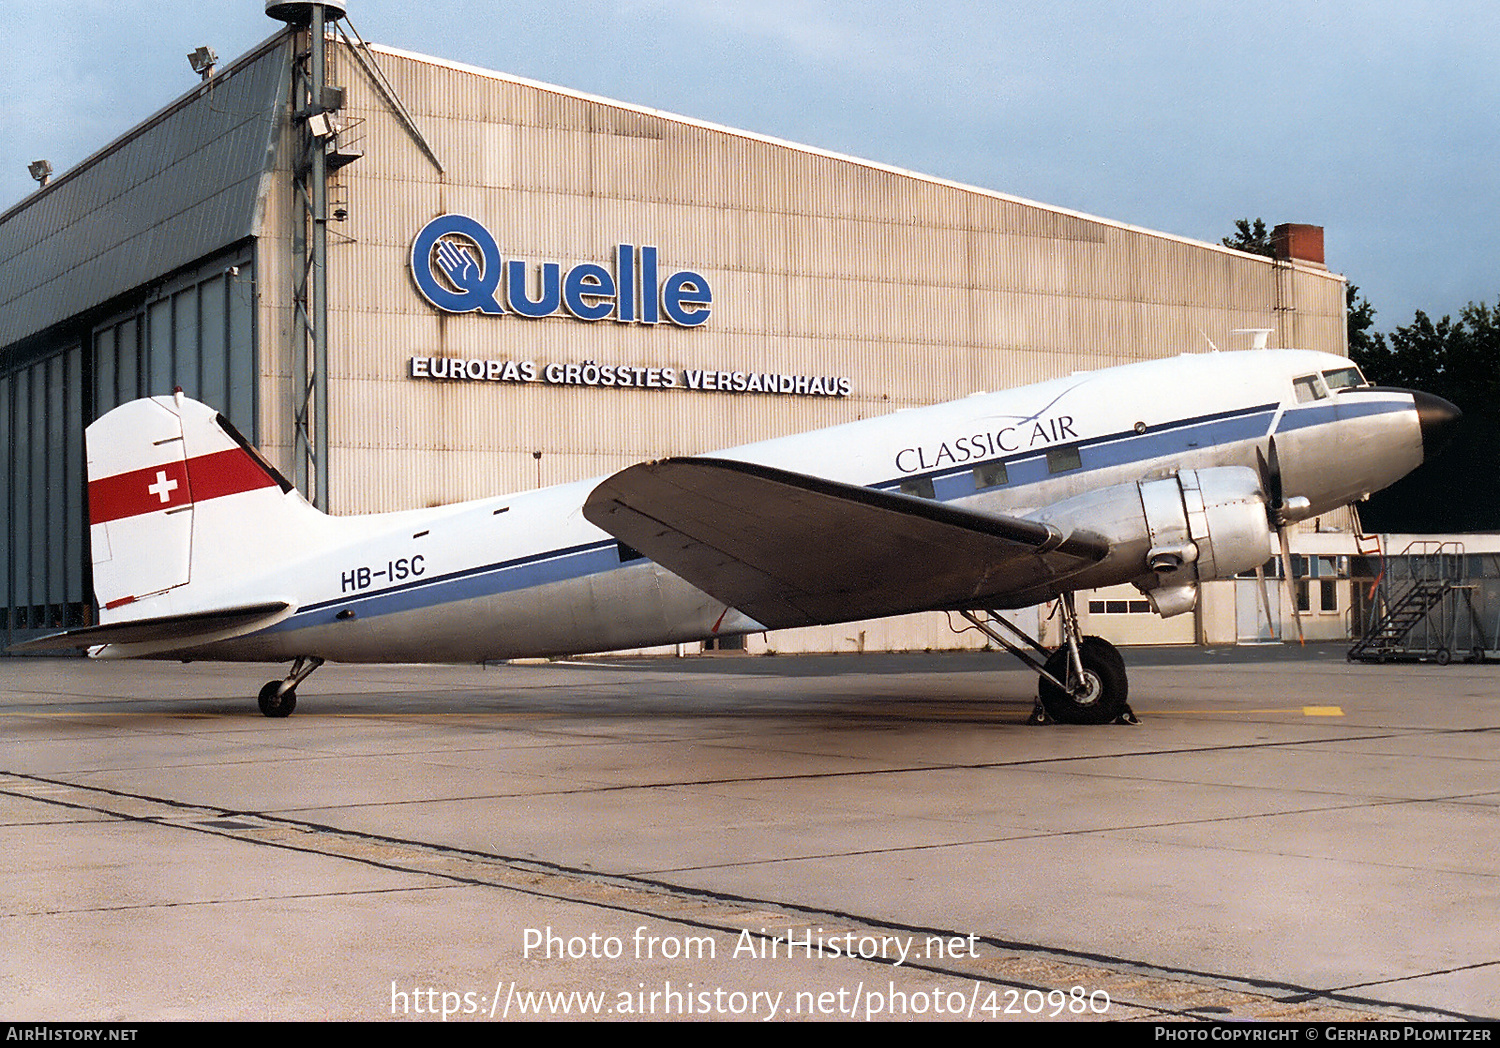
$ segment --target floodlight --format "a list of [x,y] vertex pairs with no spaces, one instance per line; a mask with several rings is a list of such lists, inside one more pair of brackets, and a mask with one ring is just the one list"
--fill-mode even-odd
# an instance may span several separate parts
[[187,57],[193,70],[199,74],[205,81],[212,77],[218,58],[216,53],[211,47],[201,46],[194,51],[188,54]]

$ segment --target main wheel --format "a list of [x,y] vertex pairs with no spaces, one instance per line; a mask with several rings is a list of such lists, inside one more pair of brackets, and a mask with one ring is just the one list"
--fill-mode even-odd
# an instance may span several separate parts
[[283,718],[289,716],[295,708],[296,704],[295,688],[288,689],[283,694],[280,690],[285,682],[281,680],[271,680],[261,689],[258,696],[258,704],[263,716],[274,718]]
[[[1084,677],[1071,694],[1044,677],[1039,682],[1039,698],[1048,715],[1057,723],[1100,724],[1112,722],[1127,709],[1128,680],[1122,658],[1113,645],[1099,637],[1090,636],[1080,639],[1079,650]],[[1068,647],[1060,646],[1045,663],[1046,671],[1060,680],[1067,680],[1070,669]]]

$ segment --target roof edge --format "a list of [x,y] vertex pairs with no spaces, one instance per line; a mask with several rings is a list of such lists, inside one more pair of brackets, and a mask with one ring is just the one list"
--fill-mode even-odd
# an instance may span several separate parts
[[1292,260],[1275,259],[1184,236],[1138,226],[986,188],[902,168],[897,166],[790,141],[761,133],[744,130],[527,78],[377,43],[368,43],[369,50],[376,52],[603,105],[638,114],[739,137],[925,182],[934,185],[981,195],[1042,210],[1059,215],[1097,223],[1122,231],[1215,251],[1233,257],[1273,266],[1290,264],[1300,272],[1328,277],[1343,282],[1346,277],[1325,267]]
[[74,179],[131,140],[167,118],[202,95],[208,85],[233,77],[271,50],[293,31],[290,26],[277,31],[208,80],[199,83],[142,121],[136,124],[41,187],[0,213],[0,224],[5,223],[17,213],[33,205],[60,186]]

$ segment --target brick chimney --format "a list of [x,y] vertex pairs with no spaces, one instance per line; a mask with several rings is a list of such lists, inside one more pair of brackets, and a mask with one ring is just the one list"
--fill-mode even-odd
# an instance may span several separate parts
[[1322,226],[1302,224],[1284,223],[1274,227],[1272,234],[1274,255],[1277,259],[1295,261],[1325,267],[1324,242],[1324,230]]

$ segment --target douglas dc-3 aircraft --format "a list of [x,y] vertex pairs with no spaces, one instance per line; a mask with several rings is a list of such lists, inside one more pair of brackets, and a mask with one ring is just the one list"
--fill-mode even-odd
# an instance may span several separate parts
[[[463,662],[611,650],[932,610],[959,612],[1039,673],[1039,717],[1084,724],[1130,718],[1124,661],[1106,640],[1080,635],[1073,592],[1131,581],[1164,617],[1192,609],[1200,582],[1261,568],[1273,554],[1272,531],[1355,501],[1409,473],[1459,413],[1452,404],[1424,393],[1369,386],[1348,359],[1304,350],[1255,350],[1194,355],[1130,364],[697,456],[642,463],[609,477],[444,507],[366,516],[332,517],[317,511],[213,409],[178,394],[130,401],[86,428],[93,573],[101,624],[27,642],[23,648],[89,647],[96,656],[295,662],[290,672],[259,692],[261,712],[279,718],[293,711],[298,685],[325,661]],[[994,612],[1057,600],[1064,641],[1051,652]]]

